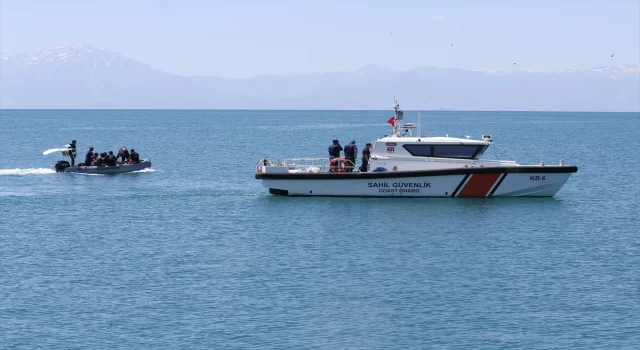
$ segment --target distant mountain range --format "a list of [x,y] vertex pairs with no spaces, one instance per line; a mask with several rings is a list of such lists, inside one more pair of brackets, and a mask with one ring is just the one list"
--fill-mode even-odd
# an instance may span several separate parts
[[180,76],[163,72],[97,45],[81,44],[77,45],[44,49],[0,59],[0,108],[68,108],[231,109],[389,109],[394,95],[406,109],[444,110],[640,111],[640,64],[599,67],[583,70],[539,71],[474,71],[425,67],[402,71],[395,71],[375,66],[367,66],[356,71],[275,76],[266,75],[243,79],[228,79],[212,76]]

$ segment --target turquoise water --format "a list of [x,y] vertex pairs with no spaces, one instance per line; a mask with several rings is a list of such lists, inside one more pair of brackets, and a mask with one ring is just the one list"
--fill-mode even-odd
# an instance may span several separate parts
[[[363,144],[389,132],[388,111],[93,111],[1,110],[0,121],[0,348],[138,349],[143,348],[244,349],[593,348],[640,348],[640,191],[638,186],[640,115],[636,113],[431,112],[422,115],[423,134],[456,136],[493,134],[496,147],[485,152],[485,158],[513,159],[523,163],[574,163],[580,169],[554,198],[429,199],[341,198],[291,198],[271,196],[254,177],[254,164],[262,157],[324,157],[332,138]],[[125,144],[153,162],[152,172],[105,176],[51,173],[56,156],[41,156],[43,150],[67,144],[76,138],[81,159],[90,144],[100,151],[116,150]],[[406,121],[417,121],[416,112],[405,112]]]

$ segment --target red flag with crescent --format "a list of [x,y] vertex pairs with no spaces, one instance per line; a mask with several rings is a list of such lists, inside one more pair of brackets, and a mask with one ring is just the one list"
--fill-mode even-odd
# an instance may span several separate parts
[[390,118],[387,122],[393,126],[395,125],[394,118],[395,120],[395,116],[394,116]]

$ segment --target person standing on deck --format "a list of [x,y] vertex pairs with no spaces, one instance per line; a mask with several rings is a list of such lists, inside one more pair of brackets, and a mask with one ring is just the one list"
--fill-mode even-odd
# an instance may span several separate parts
[[329,159],[332,160],[335,158],[339,158],[340,157],[340,153],[343,149],[341,145],[339,144],[339,140],[335,139],[334,138],[333,143],[333,144],[328,147]]
[[75,166],[76,150],[76,140],[72,140],[71,144],[69,145],[67,145],[69,149],[69,156],[71,161],[71,165],[72,167]]
[[349,144],[345,146],[344,150],[345,158],[348,160],[347,169],[348,172],[352,172],[355,166],[356,162],[357,154],[358,152],[355,139],[354,141],[353,139]]
[[362,172],[367,172],[368,168],[369,161],[371,156],[371,151],[372,145],[371,143],[367,143],[365,148],[362,153],[362,164],[360,168],[361,173]]

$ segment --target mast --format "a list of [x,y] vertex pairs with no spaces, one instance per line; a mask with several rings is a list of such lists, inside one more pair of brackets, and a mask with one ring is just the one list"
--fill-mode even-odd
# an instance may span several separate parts
[[397,112],[399,108],[399,106],[397,102],[398,101],[394,99],[394,103],[393,108],[394,108],[394,112],[393,135],[396,136],[397,136],[397,126],[398,122],[397,117]]
[[400,108],[399,103],[398,105],[397,100],[394,99],[394,118],[393,133],[395,136],[399,136],[398,127],[399,129],[399,121],[403,119],[403,112]]

